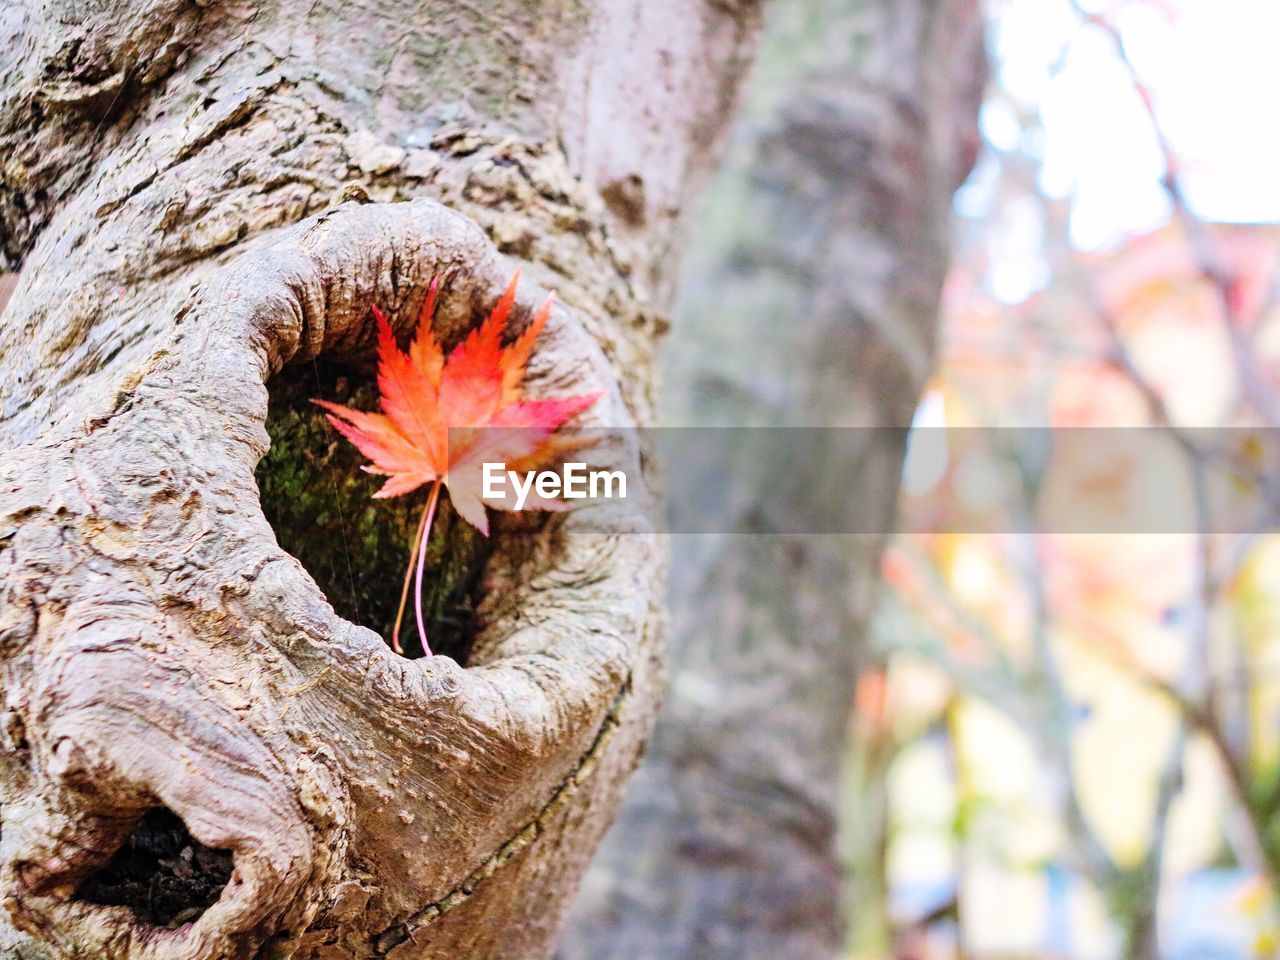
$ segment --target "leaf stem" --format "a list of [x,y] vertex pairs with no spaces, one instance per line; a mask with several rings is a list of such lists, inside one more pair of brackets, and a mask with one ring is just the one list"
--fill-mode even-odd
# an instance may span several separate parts
[[429,538],[430,530],[434,517],[443,480],[436,480],[433,485],[429,499],[424,512],[422,524],[423,531],[419,541],[415,582],[415,609],[418,630],[423,650],[425,656],[432,656],[424,624],[422,608],[422,580],[426,549]]
[[409,561],[404,578],[397,614],[393,629],[392,647],[395,652],[403,654],[403,649],[399,641],[399,635],[404,613],[406,607],[410,585],[413,579],[413,575],[420,542],[427,522],[427,514],[425,508],[420,518],[410,550]]

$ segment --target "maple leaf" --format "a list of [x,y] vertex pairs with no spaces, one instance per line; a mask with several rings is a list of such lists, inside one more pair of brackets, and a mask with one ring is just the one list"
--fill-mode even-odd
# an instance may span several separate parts
[[[419,317],[416,333],[406,353],[400,350],[388,320],[376,306],[373,310],[378,330],[378,384],[382,413],[360,411],[321,399],[312,401],[325,410],[328,421],[371,461],[361,469],[387,478],[374,498],[400,497],[428,484],[432,485],[414,540],[393,635],[393,648],[400,653],[399,630],[411,577],[416,567],[415,613],[425,652],[429,653],[421,609],[422,571],[428,537],[442,487],[447,489],[456,512],[485,535],[489,534],[486,506],[479,493],[482,463],[503,461],[509,468],[533,465],[553,450],[555,430],[599,400],[604,391],[554,398],[522,400],[521,385],[535,343],[549,317],[555,295],[549,296],[522,333],[504,347],[502,342],[519,279],[518,269],[501,298],[483,323],[445,357],[432,328],[440,282],[433,280]],[[526,506],[556,509],[561,504],[531,497]]]

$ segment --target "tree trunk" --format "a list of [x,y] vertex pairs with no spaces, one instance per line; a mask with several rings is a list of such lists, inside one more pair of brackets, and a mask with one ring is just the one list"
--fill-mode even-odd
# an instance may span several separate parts
[[[815,0],[772,7],[758,70],[759,89],[730,163],[711,192],[701,236],[717,238],[713,253],[689,267],[671,352],[678,379],[691,380],[699,419],[851,428],[908,425],[930,366],[949,241],[951,197],[972,166],[979,142],[976,120],[985,77],[980,13],[974,0]],[[840,953],[849,912],[881,905],[841,902],[838,791],[855,681],[874,600],[882,535],[858,537],[734,537],[676,547],[672,572],[675,657],[670,696],[645,760],[586,883],[561,956],[566,960],[824,960]],[[891,530],[902,450],[883,430],[850,434],[845,445],[864,454],[864,470],[835,489],[853,530]],[[815,496],[811,469],[777,462],[769,497],[742,507],[766,533],[784,490]]]
[[406,661],[353,616],[398,594],[405,508],[366,508],[328,439],[308,433],[305,398],[338,383],[367,398],[374,303],[407,331],[434,275],[450,277],[436,331],[452,345],[523,264],[518,318],[551,287],[561,296],[533,363],[530,391],[605,388],[594,423],[647,423],[654,403],[653,355],[674,280],[668,271],[689,193],[708,170],[751,50],[757,14],[750,2],[683,0],[530,3],[399,0],[381,4],[192,0],[19,1],[0,10],[0,267],[21,273],[0,327],[0,662],[3,668],[0,866],[8,956],[144,960],[280,958],[541,958],[553,948],[563,913],[641,749],[657,702],[665,560],[652,537],[576,533],[574,515],[540,526],[501,524],[484,548],[432,561],[453,587],[445,599],[475,619],[444,656]]

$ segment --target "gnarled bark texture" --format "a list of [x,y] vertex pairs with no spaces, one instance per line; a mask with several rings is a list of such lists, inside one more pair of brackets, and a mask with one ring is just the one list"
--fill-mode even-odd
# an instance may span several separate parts
[[[0,748],[0,892],[13,928],[4,934],[7,956],[128,960],[393,957],[534,960],[550,953],[567,902],[635,764],[656,704],[664,561],[651,536],[577,533],[577,514],[543,526],[500,524],[479,576],[470,659],[398,659],[373,631],[339,616],[299,560],[282,549],[262,510],[254,472],[267,447],[272,378],[331,360],[367,377],[375,302],[406,331],[433,275],[451,276],[436,331],[453,344],[523,264],[518,318],[551,286],[561,298],[532,367],[531,392],[605,388],[593,423],[646,423],[653,407],[653,350],[673,283],[668,269],[689,192],[707,171],[750,52],[755,25],[752,4],[707,0],[299,2],[295,0],[19,0],[0,9],[0,265],[21,275],[0,326]],[[228,856],[233,867],[213,902],[161,915],[136,864],[159,861],[174,881],[215,875]]]
[[[931,367],[940,293],[948,258],[951,198],[974,162],[979,142],[976,121],[985,78],[981,17],[976,0],[813,0],[770,7],[752,103],[699,226],[702,255],[690,263],[672,353],[677,378],[693,392],[682,413],[698,421],[840,427],[907,426]],[[587,880],[561,956],[566,960],[823,960],[840,955],[849,917],[882,909],[874,890],[852,890],[844,903],[838,830],[840,772],[865,629],[874,605],[882,536],[770,537],[766,535],[687,541],[673,551],[673,666],[668,703],[615,826]],[[902,451],[884,432],[866,431],[846,439],[847,453],[860,449],[864,468],[831,491],[817,490],[805,465],[777,462],[765,498],[742,506],[748,530],[786,524],[787,496],[836,497],[853,530],[891,530]]]

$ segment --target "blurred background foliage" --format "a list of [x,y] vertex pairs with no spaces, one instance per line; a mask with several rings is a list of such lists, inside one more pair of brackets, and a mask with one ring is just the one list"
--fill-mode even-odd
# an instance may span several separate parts
[[[887,890],[880,915],[850,911],[854,955],[871,955],[889,937],[900,957],[1223,959],[1280,956],[1280,541],[1271,525],[1226,535],[1202,514],[1196,532],[1142,535],[910,533],[897,536],[881,564],[887,587],[873,630],[876,667],[860,674],[845,781],[844,855],[855,887]],[[939,361],[915,420],[918,426],[1143,427],[1184,438],[1192,428],[1280,427],[1280,134],[1269,107],[1279,68],[1280,3],[1244,0],[992,0],[987,9],[993,70],[982,113],[983,155],[956,199],[955,259],[945,288]],[[996,518],[1035,517],[1045,481],[1045,462],[1017,462],[1024,501],[988,501],[963,460],[909,455],[903,479],[909,492],[929,491]],[[1123,510],[1130,477],[1082,475],[1076,482],[1100,484]],[[1181,448],[1193,476],[1220,452],[1190,439]]]

